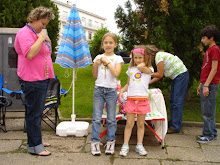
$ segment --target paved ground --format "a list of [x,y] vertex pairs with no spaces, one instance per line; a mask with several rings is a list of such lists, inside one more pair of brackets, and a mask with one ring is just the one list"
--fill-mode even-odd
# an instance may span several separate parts
[[[43,138],[44,140],[52,145],[47,149],[52,152],[52,155],[47,157],[42,157],[30,155],[26,150],[26,134],[22,132],[24,119],[18,118],[20,119],[7,119],[7,126],[8,132],[4,133],[0,129],[0,165],[30,165],[34,164],[39,165],[102,165],[134,165],[148,164],[151,165],[209,165],[220,164],[220,139],[216,140],[211,143],[205,144],[198,144],[196,141],[196,136],[201,133],[202,128],[200,124],[185,124],[180,134],[166,135],[165,144],[165,149],[162,149],[160,145],[153,134],[146,128],[144,141],[144,145],[148,152],[148,156],[139,156],[134,150],[136,142],[136,127],[133,131],[130,143],[130,152],[128,156],[124,158],[120,157],[119,153],[123,140],[123,136],[124,124],[119,122],[116,134],[117,137],[116,142],[116,151],[114,156],[107,156],[103,153],[98,157],[93,157],[90,153],[91,124],[89,130],[89,135],[86,137],[79,138],[71,136],[69,137],[62,137],[56,136],[54,132],[48,129],[44,125]],[[105,136],[102,139],[103,144],[105,144]],[[102,146],[102,152],[104,152],[104,145]],[[218,130],[220,132],[219,127]]]

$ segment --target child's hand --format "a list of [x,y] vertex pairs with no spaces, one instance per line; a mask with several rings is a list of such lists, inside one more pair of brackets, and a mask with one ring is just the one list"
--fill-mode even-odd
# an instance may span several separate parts
[[109,63],[109,60],[105,57],[101,57],[100,61],[101,59],[101,62],[108,64],[106,63]]
[[120,101],[124,99],[123,92],[120,92],[119,95],[119,99]]
[[139,70],[146,66],[144,62],[141,63],[137,65],[137,69]]
[[200,92],[201,84],[200,84],[197,89],[197,95],[200,95]]
[[203,87],[203,95],[206,97],[210,96],[209,95],[209,88],[207,87]]
[[97,60],[96,60],[94,64],[98,66],[99,65],[102,63],[100,59],[99,59]]

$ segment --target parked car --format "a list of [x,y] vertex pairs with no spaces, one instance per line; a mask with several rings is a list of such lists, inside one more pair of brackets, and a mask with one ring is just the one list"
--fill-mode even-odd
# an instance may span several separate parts
[[128,51],[120,51],[117,53],[116,54],[121,56],[123,59],[125,64],[130,63],[131,58],[130,57],[128,53],[126,52]]

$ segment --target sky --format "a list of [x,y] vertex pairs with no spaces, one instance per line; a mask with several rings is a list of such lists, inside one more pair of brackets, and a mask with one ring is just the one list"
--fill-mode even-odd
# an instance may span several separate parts
[[[76,7],[81,9],[98,15],[103,17],[107,19],[106,22],[107,29],[114,33],[118,33],[119,31],[117,28],[117,26],[114,19],[114,13],[119,5],[123,7],[124,7],[124,5],[127,0],[68,0],[76,4]],[[59,1],[66,2],[66,0],[65,0],[61,0]]]

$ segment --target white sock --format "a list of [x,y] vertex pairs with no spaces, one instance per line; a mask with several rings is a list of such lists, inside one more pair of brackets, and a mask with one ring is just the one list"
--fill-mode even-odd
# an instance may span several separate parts
[[129,147],[128,143],[124,143],[123,146],[128,147]]

